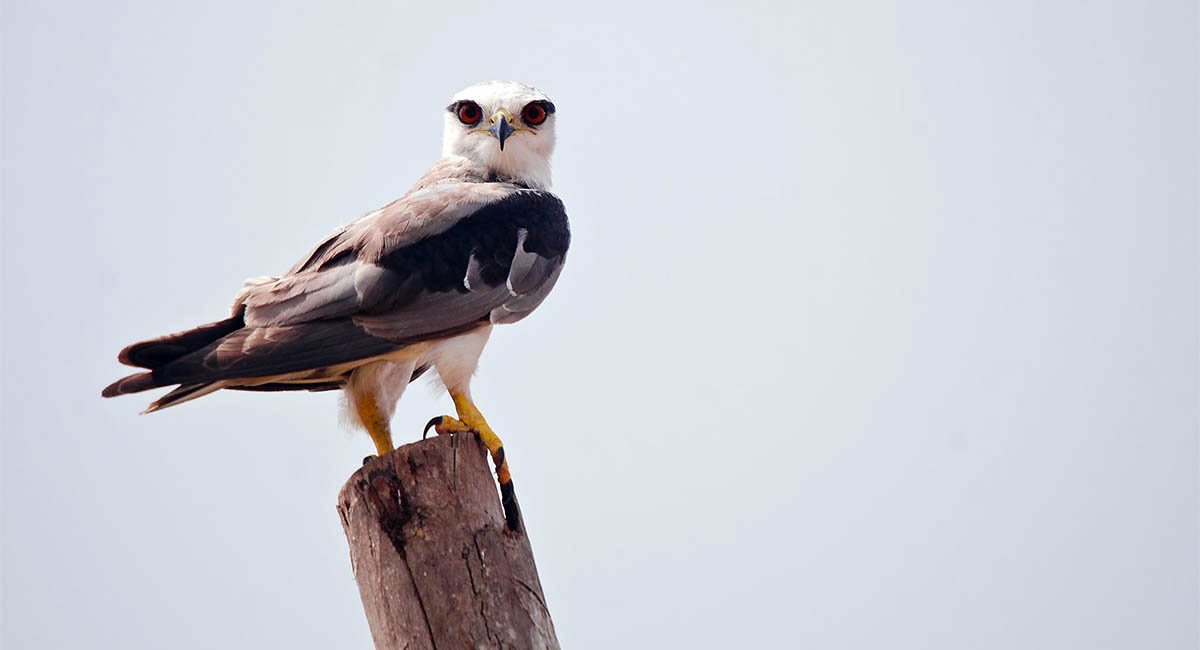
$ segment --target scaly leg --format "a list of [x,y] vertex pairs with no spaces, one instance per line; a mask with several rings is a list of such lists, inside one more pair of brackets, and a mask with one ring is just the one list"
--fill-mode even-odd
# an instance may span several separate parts
[[389,420],[379,406],[375,399],[367,395],[355,395],[353,405],[360,420],[367,431],[376,447],[378,456],[384,455],[394,450],[391,436]]
[[350,376],[345,387],[346,406],[352,412],[353,420],[368,432],[376,448],[378,455],[382,456],[394,450],[390,429],[390,420],[396,404],[412,377],[415,366],[415,361],[399,361],[381,360],[368,363],[355,369]]
[[439,435],[460,433],[469,431],[477,433],[490,454],[495,467],[507,526],[512,530],[518,530],[520,520],[519,509],[502,441],[490,427],[478,409],[471,400],[468,393],[464,392],[451,391],[451,396],[455,404],[459,419],[446,416],[435,417],[426,425],[426,432],[432,426]]

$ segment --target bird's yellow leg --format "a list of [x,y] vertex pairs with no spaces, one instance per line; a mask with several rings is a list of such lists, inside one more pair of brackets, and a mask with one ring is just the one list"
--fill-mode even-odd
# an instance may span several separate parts
[[500,488],[506,523],[510,529],[515,530],[519,528],[520,517],[513,484],[502,442],[466,393],[452,391],[451,396],[454,402],[459,418],[457,419],[446,416],[437,417],[430,421],[425,430],[433,427],[439,435],[459,433],[468,431],[478,433],[481,440],[489,452],[496,470],[497,478]]
[[375,445],[379,457],[394,450],[391,435],[389,422],[375,400],[368,396],[355,396],[354,407],[359,418]]

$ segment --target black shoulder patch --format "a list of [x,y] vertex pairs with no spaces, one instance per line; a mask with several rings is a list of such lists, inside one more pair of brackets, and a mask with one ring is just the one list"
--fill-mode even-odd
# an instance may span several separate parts
[[[483,207],[444,232],[389,252],[380,258],[378,264],[411,281],[417,279],[416,285],[428,292],[467,291],[463,283],[472,255],[478,262],[480,275],[485,283],[494,287],[506,282],[516,249],[519,231],[526,231],[525,250],[550,259],[565,254],[570,242],[569,224],[562,202],[551,193],[540,191],[520,191],[504,199]],[[387,301],[386,309],[396,306],[398,301]]]

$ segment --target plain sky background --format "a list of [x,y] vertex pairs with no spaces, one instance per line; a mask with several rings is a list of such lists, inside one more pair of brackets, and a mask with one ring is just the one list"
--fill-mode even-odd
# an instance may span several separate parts
[[[553,619],[564,648],[1195,648],[1200,642],[1198,543],[1198,19],[1196,2],[1065,2],[609,3],[589,9],[542,2],[3,2],[3,648],[370,648],[335,504],[337,490],[372,446],[339,426],[336,394],[220,394],[153,416],[136,415],[152,397],[100,400],[99,389],[123,373],[114,356],[125,343],[223,317],[243,277],[281,272],[333,228],[402,194],[440,152],[441,109],[455,91],[479,80],[511,77],[543,88],[560,108],[554,184],[573,220],[573,252],[555,293],[530,320],[495,331],[474,385],[481,407],[505,439]],[[400,441],[415,440],[428,417],[451,409],[448,398],[421,386],[405,395],[393,424]]]

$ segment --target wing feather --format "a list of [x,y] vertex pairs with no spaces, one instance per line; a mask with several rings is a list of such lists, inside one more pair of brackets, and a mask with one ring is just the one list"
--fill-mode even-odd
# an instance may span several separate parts
[[155,371],[155,379],[162,385],[203,383],[217,380],[272,376],[298,372],[318,370],[384,354],[399,348],[396,343],[373,336],[349,320],[336,320],[277,327],[246,328]]
[[[395,209],[364,218],[374,234],[357,233],[358,246],[337,254],[339,244],[326,242],[293,274],[249,288],[244,298],[248,327],[282,327],[325,319],[350,318],[373,335],[401,343],[490,318],[494,311],[507,323],[531,311],[546,295],[537,291],[557,278],[569,239],[561,203],[545,192],[519,191],[509,185],[505,196],[467,214],[448,208],[441,211],[448,226],[437,233],[411,242],[403,236],[413,228],[428,228],[396,217]],[[411,201],[432,201],[434,196],[459,207],[470,202],[460,187],[436,187],[415,192]],[[397,241],[378,252],[365,242]],[[320,257],[336,256],[336,263],[322,265]],[[475,187],[471,196],[491,196]],[[423,215],[440,211],[425,208]],[[547,245],[546,238],[559,240]],[[353,225],[345,233],[357,232]],[[507,310],[496,312],[507,303]]]
[[525,316],[544,300],[560,274],[570,237],[563,205],[554,195],[505,183],[441,181],[413,191],[400,200],[363,217],[326,238],[282,277],[249,279],[234,304],[234,319],[149,344],[123,360],[143,361],[152,372],[116,383],[105,393],[177,384],[187,387],[221,381],[224,387],[256,384],[248,379],[334,383],[357,361],[383,355],[414,342],[454,335],[489,322],[507,324]]

